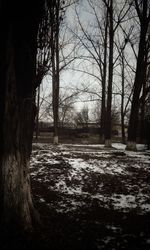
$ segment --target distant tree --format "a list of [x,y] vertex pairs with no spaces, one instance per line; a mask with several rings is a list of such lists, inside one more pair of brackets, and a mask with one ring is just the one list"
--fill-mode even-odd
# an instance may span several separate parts
[[114,67],[116,59],[115,61],[114,58],[114,42],[115,34],[118,28],[125,19],[128,12],[131,6],[127,7],[127,1],[122,2],[119,6],[117,1],[109,0],[110,1],[104,0],[103,1],[107,8],[108,12],[108,16],[109,38],[109,54],[108,71],[108,75],[107,94],[107,101],[106,114],[105,133],[105,146],[107,147],[111,147],[111,132],[112,128],[111,119],[112,99],[113,82],[114,72]]
[[125,143],[126,143],[125,126],[125,121],[127,110],[128,107],[131,102],[131,98],[133,91],[131,76],[130,75],[130,80],[129,80],[131,85],[129,86],[127,79],[127,69],[130,68],[130,65],[126,58],[126,52],[125,50],[127,45],[130,38],[130,34],[132,33],[132,27],[130,31],[129,29],[129,33],[125,35],[125,37],[121,44],[120,45],[120,41],[118,41],[117,47],[119,55],[119,59],[120,73],[119,75],[121,79],[121,89],[118,95],[120,95],[121,99],[120,115],[121,119],[121,126],[122,142]]
[[64,93],[65,94],[60,94],[59,103],[59,122],[60,126],[74,126],[74,122],[75,112],[74,104],[75,104],[77,99],[80,94],[80,91],[71,89],[66,89],[68,90],[63,89]]
[[[59,126],[63,126],[66,124],[68,124],[68,126],[72,124],[73,126],[74,114],[74,104],[76,103],[77,99],[81,93],[78,89],[71,88],[67,87],[62,87],[60,88],[59,99],[59,122],[58,120]],[[52,94],[50,90],[50,94],[46,95],[48,96],[43,95],[43,97],[41,94],[40,101],[41,104],[39,116],[40,120],[48,120],[52,122],[53,122],[54,118],[53,116],[52,99]]]
[[76,113],[75,120],[75,124],[80,126],[86,128],[88,127],[89,117],[89,110],[87,106],[84,106],[81,110],[81,111]]
[[36,139],[38,139],[39,127],[39,122],[40,102],[40,86],[45,76],[49,74],[49,72],[51,69],[52,60],[51,59],[51,52],[50,48],[51,40],[51,26],[52,20],[50,14],[50,9],[48,5],[48,2],[45,2],[45,6],[44,10],[45,14],[43,15],[39,26],[37,39],[38,45],[37,54],[37,58],[36,77],[36,83],[38,86],[36,92],[36,103],[37,107],[36,122]]
[[[65,48],[65,45],[62,40],[62,45],[60,42],[60,31],[62,20],[63,20],[66,9],[76,1],[72,0],[65,0],[67,1],[61,0],[52,0],[50,6],[51,26],[50,38],[51,38],[50,42],[51,58],[51,67],[52,87],[52,98],[53,96],[52,103],[53,110],[54,128],[54,132],[53,143],[57,145],[59,140],[58,141],[58,136],[59,116],[59,102],[60,82],[60,72],[70,63],[74,60],[74,56],[73,58],[70,57],[71,53],[70,53],[65,56],[62,51],[63,51],[63,45]],[[60,52],[62,56],[62,61],[60,57],[60,56]]]
[[112,97],[112,93],[113,75],[113,64],[114,38],[114,31],[115,33],[114,26],[114,13],[113,0],[109,0],[111,1],[104,1],[104,2],[106,5],[108,10],[109,24],[109,61],[108,78],[107,96],[107,102],[105,126],[105,146],[107,147],[111,147],[111,132],[112,128],[111,119],[111,115]]
[[[58,133],[59,111],[59,94],[60,82],[59,78],[61,72],[75,59],[74,52],[76,46],[73,44],[72,37],[68,35],[68,34],[64,19],[65,19],[65,14],[67,10],[74,2],[73,0],[59,0],[55,1],[53,0],[50,4],[49,0],[45,6],[45,14],[42,18],[39,29],[38,36],[38,42],[37,65],[37,69],[36,80],[39,85],[47,75],[50,80],[49,90],[53,92],[52,93],[53,99],[52,104],[53,110],[54,128],[54,138],[53,140],[56,145],[58,141]],[[38,138],[38,124],[40,116],[39,114],[40,113],[40,87],[38,87],[37,92],[37,104],[36,129],[36,138]],[[52,90],[51,89],[51,81],[52,83]],[[50,112],[45,112],[51,114],[51,109]],[[50,99],[48,103],[51,101]]]
[[85,3],[87,3],[92,14],[92,19],[94,19],[94,24],[89,23],[88,27],[85,26],[84,23],[80,17],[77,8],[76,9],[77,23],[78,21],[80,32],[79,30],[79,34],[73,31],[75,37],[79,42],[82,48],[84,48],[85,54],[79,56],[79,58],[83,60],[83,66],[87,62],[91,64],[90,67],[92,69],[93,67],[96,69],[96,73],[91,71],[93,70],[85,69],[76,69],[77,71],[82,72],[88,75],[94,79],[99,83],[101,91],[97,90],[94,94],[94,91],[84,87],[83,92],[93,94],[101,100],[99,102],[101,110],[101,120],[100,127],[101,125],[100,134],[100,143],[104,143],[105,122],[106,104],[106,87],[107,67],[107,63],[108,41],[108,12],[106,7],[100,1],[86,0]]

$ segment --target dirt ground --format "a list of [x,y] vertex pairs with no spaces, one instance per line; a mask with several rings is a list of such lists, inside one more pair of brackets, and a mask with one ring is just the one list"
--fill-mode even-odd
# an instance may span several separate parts
[[43,223],[42,229],[39,233],[39,237],[37,240],[37,247],[43,249],[74,250],[119,249],[135,250],[150,249],[150,151],[144,150],[136,152],[126,152],[122,146],[117,144],[113,149],[107,151],[104,147],[97,145],[60,145],[56,147],[50,144],[34,144],[31,162],[31,181],[35,205],[41,216]]

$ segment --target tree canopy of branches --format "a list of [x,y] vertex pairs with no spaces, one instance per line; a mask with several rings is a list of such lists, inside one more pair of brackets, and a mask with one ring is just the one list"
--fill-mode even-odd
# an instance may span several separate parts
[[[75,11],[79,28],[78,34],[77,32],[73,32],[76,39],[78,39],[82,48],[80,57],[85,63],[89,63],[87,69],[77,70],[85,73],[94,79],[99,83],[100,89],[95,92],[95,96],[99,95],[101,102],[101,117],[100,122],[101,130],[101,140],[104,144],[104,138],[105,140],[105,145],[109,147],[111,144],[111,117],[112,99],[114,87],[114,70],[117,65],[119,59],[116,48],[117,46],[116,41],[118,29],[122,32],[120,26],[125,22],[127,14],[130,8],[130,5],[128,5],[128,1],[123,2],[119,4],[118,1],[109,1],[105,0],[101,1],[91,0],[86,0],[84,3],[88,10],[92,21],[89,22],[89,26],[85,20],[79,14],[78,7]],[[94,69],[92,72],[92,67]]]

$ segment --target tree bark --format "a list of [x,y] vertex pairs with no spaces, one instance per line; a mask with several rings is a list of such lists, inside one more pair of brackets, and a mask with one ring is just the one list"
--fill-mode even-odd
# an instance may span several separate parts
[[106,115],[106,84],[107,68],[107,48],[108,32],[108,11],[107,9],[106,22],[105,26],[104,43],[104,59],[103,68],[102,85],[102,93],[101,110],[101,138],[100,142],[103,143],[105,142],[105,131]]
[[[139,109],[140,101],[139,99],[144,79],[145,73],[146,67],[145,69],[146,45],[146,36],[150,20],[150,16],[148,11],[148,16],[147,18],[148,2],[147,0],[143,0],[143,10],[139,14],[141,28],[140,32],[140,36],[139,49],[138,53],[136,71],[134,83],[134,89],[132,102],[128,131],[128,140],[126,149],[129,150],[136,150],[136,139],[137,133],[138,121]],[[139,10],[137,5],[137,12]]]
[[[4,131],[4,135],[5,139],[3,156],[2,165],[2,179],[3,201],[3,208],[2,212],[3,224],[4,224],[10,227],[10,225],[20,226],[29,231],[32,227],[32,216],[34,212],[34,209],[31,196],[30,189],[29,164],[31,148],[32,136],[32,132],[31,130],[33,123],[30,122],[33,121],[33,112],[31,111],[33,108],[31,102],[25,100],[18,103],[13,96],[10,91],[11,98],[7,105],[7,111],[5,114]],[[10,115],[13,113],[13,120]]]
[[39,119],[40,105],[40,86],[38,86],[37,93],[37,106],[36,121],[36,139],[38,142],[39,130]]
[[129,121],[128,134],[128,140],[126,149],[129,150],[136,150],[136,143],[137,129],[138,123],[139,107],[140,103],[139,99],[143,83],[143,81],[145,73],[144,74],[145,69],[144,64],[145,46],[145,40],[147,29],[143,28],[141,28],[141,34],[140,39],[138,56],[137,61],[136,73],[135,77],[134,86],[134,90],[132,102],[130,117]]
[[148,50],[147,53],[145,57],[144,64],[144,74],[143,79],[142,94],[143,98],[141,98],[142,100],[140,102],[140,108],[141,112],[140,121],[140,143],[144,143],[145,141],[145,137],[144,139],[145,135],[145,107],[146,99],[145,101],[146,95],[146,87],[148,79],[147,78],[147,73],[148,57]]
[[109,10],[108,8],[109,18],[109,61],[108,84],[107,101],[106,119],[105,130],[105,146],[107,147],[111,147],[111,115],[112,97],[112,91],[113,73],[113,45],[114,41],[113,18],[113,1],[111,0],[110,3]]
[[[0,27],[3,23],[3,26],[1,30],[2,38],[0,42],[0,51],[1,55],[0,62],[0,115],[1,120],[0,125],[0,199],[0,209],[1,223],[4,229],[10,230],[18,228],[24,230],[30,231],[32,229],[33,221],[36,217],[36,213],[33,205],[30,188],[29,165],[30,155],[32,147],[32,141],[35,113],[36,113],[35,102],[35,92],[36,60],[37,40],[38,20],[37,5],[34,9],[34,15],[31,8],[28,12],[28,3],[25,4],[24,9],[21,13],[17,10],[17,0],[12,3],[10,4],[3,2],[0,6],[1,17],[0,18]],[[4,16],[6,17],[5,22],[4,21]]]
[[[127,148],[128,150],[133,149],[131,150],[136,150],[136,144],[137,126],[138,122],[139,106],[139,98],[142,86],[143,80],[143,60],[144,48],[142,44],[142,42],[140,42],[139,54],[138,57],[136,73],[134,85],[134,90],[132,102],[130,117],[129,123],[128,134],[128,139]],[[132,148],[130,147],[132,144]]]
[[54,1],[51,7],[52,7],[51,14],[53,22],[52,21],[51,32],[51,46],[52,64],[52,82],[53,108],[54,126],[54,132],[53,143],[57,145],[58,143],[58,132],[59,114],[59,70],[60,72],[59,67],[59,21],[60,23],[59,16],[60,6],[60,2],[59,0],[55,3]]
[[124,70],[125,72],[124,57],[124,50],[122,51],[121,60],[121,68],[122,66],[121,70],[122,86],[121,102],[121,129],[122,139],[122,143],[125,143],[126,141],[125,131],[124,116],[124,99],[125,95],[124,92],[125,78],[125,74]]

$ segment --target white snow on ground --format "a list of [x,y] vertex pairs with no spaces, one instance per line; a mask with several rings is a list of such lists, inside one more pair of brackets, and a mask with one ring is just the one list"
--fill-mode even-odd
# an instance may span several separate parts
[[116,194],[112,196],[111,199],[112,199],[114,204],[115,204],[115,207],[122,208],[133,208],[137,207],[137,205],[135,201],[136,197],[135,199],[135,196],[131,195],[116,195]]
[[[126,146],[125,144],[121,143],[112,143],[112,147],[117,148],[115,149],[125,150]],[[146,149],[146,145],[142,144],[137,144],[136,147],[137,147],[137,151],[145,150]]]
[[40,202],[44,202],[46,201],[42,198],[40,198]]
[[[129,181],[133,174],[133,181],[134,179],[134,173],[128,170],[130,166],[136,172],[143,170],[150,172],[150,153],[147,151],[140,151],[145,148],[142,144],[137,147],[140,152],[134,152],[124,151],[125,145],[118,143],[114,143],[113,146],[115,149],[108,150],[101,145],[87,145],[83,145],[63,144],[56,147],[49,144],[37,144],[33,146],[33,152],[31,160],[31,178],[41,183],[46,183],[49,190],[61,193],[67,197],[65,201],[58,201],[56,209],[60,212],[66,212],[77,209],[78,207],[82,207],[84,198],[87,197],[91,199],[95,199],[105,207],[113,206],[116,209],[122,209],[126,211],[138,208],[139,213],[150,212],[150,201],[149,197],[150,189],[150,185],[142,180],[138,179],[136,185]],[[130,192],[126,194],[114,193],[105,194],[105,192],[101,192],[104,185],[103,181],[97,185],[97,190],[94,194],[84,190],[84,186],[86,182],[90,177],[90,174],[97,176],[109,176],[112,178],[126,178],[126,181],[122,182],[122,185],[126,187]],[[46,202],[46,200],[41,196],[39,202]],[[50,177],[53,178],[53,185],[50,184]],[[80,202],[75,198],[79,196],[81,197]],[[117,156],[113,153],[124,153]],[[132,190],[134,186],[136,192]],[[50,202],[49,206],[54,206]],[[66,169],[62,169],[64,165]],[[109,183],[109,177],[108,179],[108,185]]]
[[[83,159],[77,159],[69,158],[68,161],[72,168],[71,172],[72,172],[73,175],[78,175],[78,176],[82,175],[83,170],[84,171],[97,173],[102,174],[109,174],[113,175],[118,173],[119,174],[125,174],[124,166],[118,165],[117,166],[116,161],[112,160],[111,159],[111,163],[105,160],[102,161],[94,159],[90,159],[85,162]],[[65,159],[66,161],[68,160],[66,159]]]
[[125,144],[119,143],[112,143],[112,147],[113,147],[120,150],[125,150],[126,146]]

